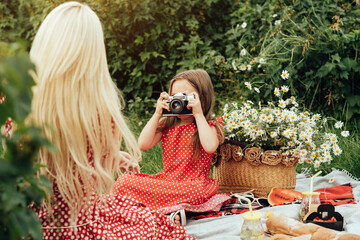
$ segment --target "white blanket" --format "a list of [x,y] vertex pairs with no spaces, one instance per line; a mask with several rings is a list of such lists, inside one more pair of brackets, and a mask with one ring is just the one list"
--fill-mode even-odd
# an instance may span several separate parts
[[[344,218],[344,231],[360,235],[360,181],[350,175],[345,171],[341,171],[334,169],[332,172],[324,176],[319,176],[315,178],[313,183],[314,189],[325,188],[344,184],[351,183],[353,188],[353,192],[355,200],[358,204],[348,204],[337,206],[335,207],[335,211],[339,212]],[[197,239],[216,240],[214,239],[223,240],[239,240],[241,228],[243,221],[241,213],[236,215],[230,215],[219,217],[209,218],[197,220],[188,220],[185,227],[188,234],[197,238]],[[289,217],[296,219],[299,219],[300,204],[294,204],[292,205],[277,206],[265,208],[258,210],[264,216],[266,211],[271,210],[275,215],[284,214]],[[311,179],[302,174],[297,174],[296,186],[295,190],[300,192],[309,191],[310,183]],[[264,227],[266,219],[263,216],[262,221]],[[333,178],[333,183],[328,181]]]

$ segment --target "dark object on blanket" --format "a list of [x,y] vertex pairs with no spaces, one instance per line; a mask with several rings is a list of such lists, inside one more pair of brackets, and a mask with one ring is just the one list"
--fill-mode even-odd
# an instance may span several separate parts
[[304,221],[306,223],[312,223],[328,228],[340,231],[344,230],[343,229],[343,218],[341,214],[337,212],[335,212],[335,209],[333,205],[329,204],[322,204],[318,206],[317,212],[314,212],[309,215]]

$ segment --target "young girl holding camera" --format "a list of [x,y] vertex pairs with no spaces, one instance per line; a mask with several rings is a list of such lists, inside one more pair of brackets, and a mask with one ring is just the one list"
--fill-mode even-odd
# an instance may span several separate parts
[[[113,189],[114,193],[124,194],[139,200],[153,210],[157,210],[162,213],[174,213],[175,223],[185,225],[184,209],[195,212],[201,212],[219,210],[223,202],[229,199],[228,195],[222,194],[217,194],[218,182],[214,179],[209,178],[210,161],[219,144],[223,142],[222,119],[212,119],[212,110],[214,102],[214,92],[210,77],[206,71],[198,69],[183,72],[175,76],[170,83],[169,93],[163,92],[158,99],[155,112],[142,131],[139,137],[138,142],[140,149],[145,150],[152,148],[161,140],[163,153],[163,164],[164,170],[154,175],[142,174],[123,174],[116,182]],[[192,109],[192,114],[182,114],[175,116],[163,116],[164,109],[173,113],[175,109],[170,109],[171,103],[169,94],[173,100],[175,95],[192,96],[183,101],[187,109]],[[180,223],[178,213],[179,209],[182,216]]]

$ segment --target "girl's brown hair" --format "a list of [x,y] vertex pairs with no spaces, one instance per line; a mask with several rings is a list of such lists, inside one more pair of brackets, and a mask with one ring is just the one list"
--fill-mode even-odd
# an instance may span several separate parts
[[[207,121],[212,120],[216,120],[216,127],[220,144],[224,141],[224,137],[222,127],[218,121],[212,117],[212,112],[214,105],[215,100],[214,97],[214,91],[212,83],[210,77],[206,71],[201,69],[197,69],[193,70],[189,70],[178,74],[170,81],[169,93],[171,93],[173,85],[177,80],[186,80],[196,89],[199,94],[201,104],[203,113]],[[165,117],[161,119],[159,131],[169,128],[175,126],[180,122],[180,119],[176,117]],[[200,155],[200,140],[198,131],[196,130],[191,139],[189,144],[193,144],[194,155],[193,156],[193,160],[197,160]]]

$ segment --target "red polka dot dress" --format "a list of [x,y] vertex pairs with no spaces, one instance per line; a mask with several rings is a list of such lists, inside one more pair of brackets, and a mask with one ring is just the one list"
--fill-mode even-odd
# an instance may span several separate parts
[[[210,165],[210,161],[213,155],[208,153],[201,147],[199,159],[195,161],[192,159],[193,155],[193,149],[191,144],[188,144],[192,136],[196,129],[194,122],[186,125],[172,127],[163,131],[162,136],[163,165],[164,170],[154,175],[150,175],[141,173],[137,174],[124,174],[119,177],[113,188],[113,193],[128,196],[138,200],[146,205],[153,211],[157,210],[162,213],[166,214],[177,210],[183,208],[189,211],[198,212],[214,211],[219,210],[223,202],[229,199],[229,196],[225,194],[217,194],[218,183],[215,179],[209,178]],[[215,125],[215,120],[207,122],[211,125]]]
[[[81,210],[75,223],[70,221],[70,210],[60,194],[55,183],[53,185],[53,195],[51,200],[54,204],[52,209],[30,207],[35,211],[39,218],[43,229],[43,239],[48,240],[71,240],[75,239],[82,240],[146,240],[158,239],[160,240],[179,239],[196,239],[187,235],[183,227],[175,226],[173,222],[166,216],[158,213],[155,215],[150,209],[140,202],[129,197],[118,194],[93,194],[88,202],[83,202]],[[88,151],[89,162],[93,161],[91,148]]]
[[40,219],[43,229],[43,239],[48,240],[67,239],[98,240],[118,240],[123,239],[131,240],[135,239],[139,240],[158,239],[166,240],[171,239],[196,239],[186,235],[184,228],[175,226],[166,215],[157,214],[155,219],[155,215],[144,205],[133,199],[119,195],[93,195],[90,200],[82,209],[75,224],[70,222],[70,215],[69,208],[63,200],[58,192],[55,192],[54,199],[57,203],[50,211],[54,214],[54,218],[49,218],[49,211],[43,208],[39,209],[34,209]]

